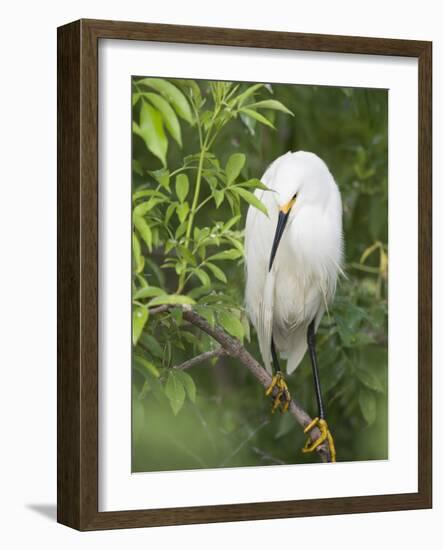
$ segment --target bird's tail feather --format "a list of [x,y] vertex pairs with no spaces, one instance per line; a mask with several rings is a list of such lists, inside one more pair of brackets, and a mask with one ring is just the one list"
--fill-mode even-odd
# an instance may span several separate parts
[[297,367],[301,362],[306,352],[307,348],[307,324],[302,324],[292,333],[291,338],[291,345],[289,350],[287,354],[288,360],[286,369],[288,374],[294,372]]

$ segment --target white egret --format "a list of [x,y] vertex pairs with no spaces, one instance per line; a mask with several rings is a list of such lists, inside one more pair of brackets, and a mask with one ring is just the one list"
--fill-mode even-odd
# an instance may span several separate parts
[[290,394],[278,361],[278,353],[287,360],[287,373],[291,374],[300,363],[307,349],[309,349],[318,408],[318,415],[306,429],[307,434],[317,424],[322,434],[313,444],[309,438],[302,451],[311,452],[327,439],[330,445],[332,460],[336,461],[334,443],[326,421],[318,370],[315,346],[315,335],[320,322],[334,296],[341,268],[343,251],[342,228],[342,208],[339,190],[325,163],[314,153],[299,151],[294,153],[289,152],[276,159],[267,169],[261,180],[271,191],[257,189],[255,195],[267,206],[268,216],[252,206],[248,209],[245,232],[246,284],[245,296],[247,313],[257,332],[261,354],[266,368],[273,376],[272,383],[266,393],[270,396],[276,386],[278,391],[274,399],[273,411],[280,407],[284,413],[289,406]]

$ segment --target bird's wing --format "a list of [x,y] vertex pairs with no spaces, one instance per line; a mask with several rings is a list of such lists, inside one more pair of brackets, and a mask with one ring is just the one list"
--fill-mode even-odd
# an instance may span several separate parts
[[271,357],[271,346],[273,326],[274,299],[275,291],[275,269],[273,269],[266,275],[263,297],[259,305],[258,312],[257,327],[256,327],[261,355],[267,371],[272,374]]
[[[272,337],[275,287],[275,270],[268,272],[269,259],[276,222],[278,214],[277,207],[270,191],[265,191],[257,189],[254,194],[267,206],[269,218],[252,205],[248,209],[245,232],[246,288],[245,293],[247,312],[257,332],[260,350],[264,364],[268,372],[272,373],[271,358],[271,341]],[[272,178],[278,158],[274,163],[270,165],[261,179],[268,187],[272,190]]]
[[256,329],[260,350],[266,369],[271,373],[271,353],[270,349],[272,334],[275,280],[275,269],[268,273],[268,267],[270,248],[265,241],[266,237],[265,226],[269,224],[268,219],[257,209],[250,207],[247,220],[245,246],[246,272],[246,287],[245,292],[246,310],[252,323]]

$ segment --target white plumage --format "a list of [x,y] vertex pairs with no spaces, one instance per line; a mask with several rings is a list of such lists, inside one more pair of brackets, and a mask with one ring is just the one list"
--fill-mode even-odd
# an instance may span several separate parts
[[[307,348],[307,328],[314,318],[316,330],[334,295],[342,261],[342,208],[339,190],[325,163],[316,154],[300,151],[295,153],[289,152],[276,159],[268,168],[261,180],[271,191],[256,190],[255,194],[267,206],[269,217],[250,205],[247,215],[245,236],[246,276],[246,308],[251,321],[257,331],[261,354],[267,370],[271,373],[271,338],[273,337],[277,351],[287,360],[287,373],[292,373],[302,360]],[[289,212],[286,225],[270,272],[269,263],[279,212],[296,195],[296,200]]]

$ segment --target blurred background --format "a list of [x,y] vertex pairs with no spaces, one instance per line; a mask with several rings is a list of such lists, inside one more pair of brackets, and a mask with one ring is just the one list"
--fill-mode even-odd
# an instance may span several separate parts
[[[295,116],[276,110],[266,111],[266,116],[274,125],[274,129],[249,117],[239,117],[225,126],[211,149],[223,167],[234,152],[244,153],[247,157],[241,173],[243,179],[260,178],[273,159],[290,150],[313,151],[326,162],[340,189],[344,206],[345,277],[340,280],[335,301],[321,324],[317,340],[320,374],[328,422],[335,439],[338,461],[387,459],[387,381],[388,359],[387,277],[388,273],[388,94],[385,90],[273,84],[267,87],[269,96],[286,106]],[[271,403],[258,383],[240,363],[225,357],[198,365],[187,371],[195,384],[195,399],[186,398],[177,413],[164,387],[168,369],[197,354],[208,345],[208,336],[191,329],[177,335],[149,319],[134,351],[133,382],[133,427],[132,458],[133,472],[146,471],[293,464],[319,461],[316,456],[302,454],[305,435],[291,416],[270,412]],[[133,192],[152,187],[155,183],[150,174],[162,168],[162,162],[149,151],[140,137],[135,135],[133,142]],[[161,268],[164,259],[160,232],[157,243],[150,252],[141,245],[145,260],[143,275],[147,281],[173,292],[178,278],[173,271]],[[288,382],[291,393],[312,417],[317,414],[310,362],[306,357]],[[241,307],[243,303],[244,263],[241,259],[222,263],[228,282],[216,281],[210,283],[221,293],[226,293]],[[182,164],[184,156],[195,154],[199,147],[196,127],[182,123],[182,148],[169,139],[167,163],[171,171]],[[217,208],[212,200],[198,212],[198,227],[211,226],[215,220],[225,222],[233,217],[227,200]],[[261,360],[255,333],[251,328],[249,342],[246,333],[245,345],[255,358]],[[248,204],[242,202],[237,231],[240,239]],[[197,81],[203,97],[209,94],[209,83]],[[134,120],[140,116],[134,105]]]

